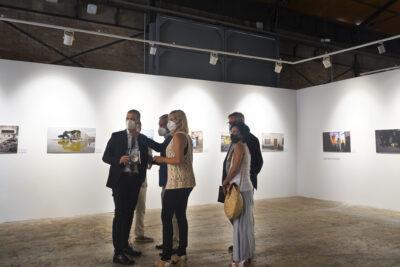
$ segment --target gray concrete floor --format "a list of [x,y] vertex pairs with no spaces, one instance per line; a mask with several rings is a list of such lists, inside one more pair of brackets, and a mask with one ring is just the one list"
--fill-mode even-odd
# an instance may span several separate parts
[[[256,201],[255,210],[257,252],[255,266],[400,266],[400,213],[364,207],[344,205],[340,203],[298,197]],[[111,238],[111,229],[112,213],[89,216],[57,219],[50,219],[0,224],[0,266],[110,266],[113,253]],[[231,242],[232,228],[224,216],[222,206],[217,204],[189,208],[189,246],[188,250],[189,260],[187,266],[229,266],[230,256],[226,249]],[[154,237],[158,242],[161,238],[160,210],[148,210],[145,221],[147,235]],[[158,252],[154,248],[155,243],[137,245],[136,247],[144,252],[143,256],[137,260],[136,266],[154,266]]]

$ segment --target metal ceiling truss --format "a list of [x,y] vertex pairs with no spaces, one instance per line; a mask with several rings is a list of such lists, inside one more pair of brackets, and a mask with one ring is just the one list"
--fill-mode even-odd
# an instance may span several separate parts
[[47,28],[56,29],[66,31],[70,31],[92,35],[94,35],[123,40],[127,40],[155,46],[174,48],[185,50],[209,53],[214,53],[220,55],[230,56],[270,62],[279,63],[290,65],[295,65],[316,60],[323,59],[323,58],[348,52],[371,46],[398,39],[400,38],[400,35],[397,35],[351,47],[339,50],[316,56],[308,58],[295,61],[291,61],[279,59],[265,57],[255,56],[237,53],[216,50],[193,47],[175,44],[176,43],[168,43],[149,40],[137,38],[106,33],[99,31],[92,31],[75,28],[61,26],[44,23],[33,22],[29,21],[9,18],[3,17],[5,16],[1,14],[0,21],[10,22],[42,27]]

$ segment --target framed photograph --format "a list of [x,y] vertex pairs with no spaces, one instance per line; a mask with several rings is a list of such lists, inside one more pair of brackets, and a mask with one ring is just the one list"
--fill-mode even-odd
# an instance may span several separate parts
[[323,135],[323,151],[326,152],[351,152],[351,139],[350,132],[348,131],[336,131],[334,132],[324,132]]
[[201,131],[193,131],[191,132],[191,136],[193,147],[193,152],[196,153],[202,153],[203,151],[203,132]]
[[226,152],[228,151],[231,144],[230,134],[225,132],[223,133],[221,133],[221,152]]
[[17,153],[18,147],[18,138],[19,126],[1,126],[0,124],[0,153],[3,154],[8,154]]
[[95,153],[95,146],[96,128],[58,128],[54,127],[52,128],[48,128],[47,143],[47,153]]
[[379,153],[383,153],[400,154],[400,129],[391,129],[389,130],[376,130],[375,132],[376,146],[376,152]]
[[268,152],[283,151],[284,149],[284,134],[280,133],[263,133],[262,136],[262,151],[264,152]]

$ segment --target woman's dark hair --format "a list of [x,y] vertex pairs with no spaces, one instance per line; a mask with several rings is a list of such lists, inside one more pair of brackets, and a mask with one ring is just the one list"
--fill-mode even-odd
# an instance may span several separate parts
[[250,130],[248,126],[245,123],[241,122],[236,122],[232,124],[230,128],[232,130],[233,127],[239,128],[238,129],[242,137],[242,142],[247,143],[248,139],[249,141]]

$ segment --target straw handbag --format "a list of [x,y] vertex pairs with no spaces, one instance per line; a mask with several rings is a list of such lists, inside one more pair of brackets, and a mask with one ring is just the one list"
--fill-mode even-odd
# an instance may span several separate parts
[[228,219],[233,220],[238,217],[239,217],[242,212],[243,208],[243,200],[242,196],[240,192],[240,188],[242,183],[242,174],[241,172],[240,185],[238,186],[234,183],[229,186],[225,197],[224,208],[225,215],[226,215]]

